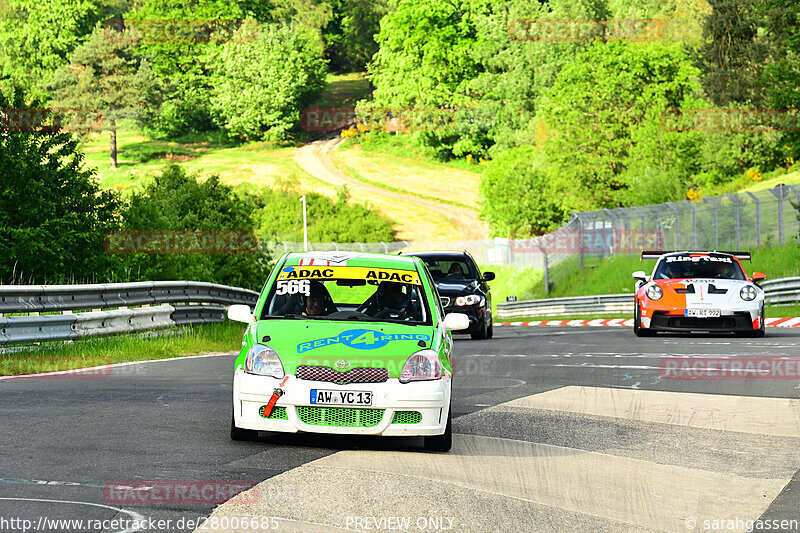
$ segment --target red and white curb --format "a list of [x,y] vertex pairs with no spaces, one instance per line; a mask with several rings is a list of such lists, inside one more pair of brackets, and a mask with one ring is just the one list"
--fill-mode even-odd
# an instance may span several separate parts
[[[522,322],[494,322],[493,326],[563,326],[570,327],[633,327],[633,319],[624,319],[618,318],[616,319],[569,320],[530,321]],[[770,327],[800,327],[800,317],[787,317],[783,318],[766,318],[766,325]]]

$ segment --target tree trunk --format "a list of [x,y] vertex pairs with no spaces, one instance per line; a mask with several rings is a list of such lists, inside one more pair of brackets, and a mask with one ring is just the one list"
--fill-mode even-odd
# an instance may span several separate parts
[[109,128],[110,126],[110,157],[111,163],[110,168],[116,170],[117,168],[117,142],[116,123],[115,119],[110,119]]

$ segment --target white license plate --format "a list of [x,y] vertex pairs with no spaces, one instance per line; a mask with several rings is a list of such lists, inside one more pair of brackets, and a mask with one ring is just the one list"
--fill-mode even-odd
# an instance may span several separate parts
[[332,390],[312,389],[310,392],[310,403],[316,405],[336,405],[359,406],[370,406],[372,403],[372,392],[366,391],[350,391]]
[[706,318],[713,318],[721,316],[721,310],[717,309],[686,309],[685,316],[689,317]]

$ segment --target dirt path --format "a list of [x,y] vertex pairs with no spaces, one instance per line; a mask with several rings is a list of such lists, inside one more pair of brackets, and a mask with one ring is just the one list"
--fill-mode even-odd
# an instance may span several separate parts
[[[361,203],[368,203],[386,216],[394,220],[398,239],[412,241],[455,240],[479,240],[488,238],[488,228],[485,223],[479,220],[477,213],[471,210],[388,190],[362,182],[337,168],[330,155],[343,140],[339,138],[335,139],[317,141],[299,148],[295,153],[294,159],[304,170],[316,178],[336,186],[347,185],[352,200]],[[417,191],[423,195],[427,191]]]

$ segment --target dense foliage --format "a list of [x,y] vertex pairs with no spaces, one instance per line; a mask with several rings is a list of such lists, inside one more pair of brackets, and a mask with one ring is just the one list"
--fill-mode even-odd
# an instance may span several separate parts
[[[254,199],[238,195],[215,176],[200,181],[196,176],[188,175],[179,165],[169,165],[141,191],[134,193],[123,211],[123,229],[136,232],[149,230],[168,231],[215,232],[225,231],[242,232],[254,232],[256,228],[254,213],[256,206]],[[133,254],[125,257],[125,279],[154,281],[163,280],[191,280],[215,282],[255,289],[260,288],[268,271],[269,256],[262,252],[250,253]]]
[[[0,258],[0,283],[62,283],[77,280],[104,280],[116,262],[104,252],[104,235],[117,227],[118,198],[113,192],[101,190],[92,172],[83,168],[83,155],[75,138],[67,133],[48,131],[12,131],[0,134]],[[38,100],[28,101],[22,92],[16,89],[10,97],[0,94],[0,109],[23,108],[27,104],[38,106]]]
[[224,45],[220,54],[210,102],[221,127],[232,136],[247,140],[281,140],[286,138],[300,119],[300,111],[313,101],[322,90],[326,72],[325,63],[321,56],[316,55],[313,46],[303,34],[294,30],[291,26],[264,26],[260,28],[257,38],[240,42],[234,40]]

